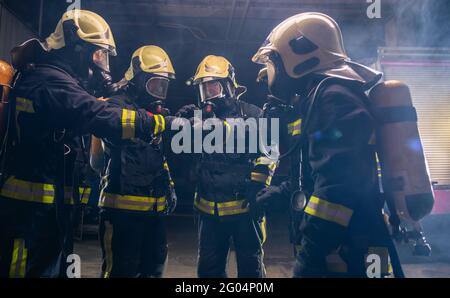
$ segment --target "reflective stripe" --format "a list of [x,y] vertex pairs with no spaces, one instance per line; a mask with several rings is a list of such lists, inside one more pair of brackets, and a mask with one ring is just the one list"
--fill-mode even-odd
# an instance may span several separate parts
[[146,211],[155,210],[158,212],[165,210],[166,204],[166,200],[165,196],[157,198],[153,197],[134,196],[128,195],[122,195],[107,193],[102,193],[99,204],[100,208],[101,207],[120,209],[135,211]]
[[9,198],[26,201],[33,202],[41,203],[50,204],[54,203],[55,193],[55,187],[51,184],[47,184],[30,182],[18,179],[12,176],[7,179],[1,190],[0,195]]
[[80,201],[83,204],[88,204],[91,191],[91,188],[87,187],[79,187]]
[[226,129],[226,139],[228,139],[230,137],[231,133],[231,126],[228,122],[224,120],[224,124]]
[[263,174],[262,173],[252,172],[251,175],[251,180],[257,182],[263,183],[267,186],[270,186],[272,178],[272,176]]
[[33,108],[33,103],[31,100],[19,97],[17,97],[16,100],[16,111],[18,112],[35,113],[34,106]]
[[327,258],[326,259],[326,263],[328,272],[337,273],[347,273],[348,271],[348,266],[346,262],[345,262],[337,252],[335,252],[325,257]]
[[122,109],[122,139],[131,139],[135,137],[135,125],[136,111],[126,109]]
[[169,171],[169,167],[167,162],[164,162],[163,166],[164,170]]
[[256,159],[254,165],[256,166],[260,165],[267,166],[270,171],[275,171],[275,170],[277,166],[277,160],[273,160],[269,158],[265,157],[260,157]]
[[212,215],[214,215],[214,202],[211,202],[206,200],[202,198],[198,199],[200,200],[194,200],[194,206],[199,210],[205,213]]
[[329,221],[334,222],[345,227],[347,227],[353,214],[353,210],[346,207],[342,205],[332,203],[325,200],[320,199],[314,196],[312,196],[309,201],[305,209],[305,213]]
[[267,236],[266,224],[267,220],[266,222],[266,217],[264,216],[262,220],[261,226],[262,236],[262,244],[264,244],[266,242]]
[[103,278],[109,278],[112,270],[113,262],[112,242],[113,234],[113,225],[107,221],[106,222],[105,220],[104,225],[105,230],[103,239],[104,247],[105,258],[106,266],[105,271],[103,275]]
[[217,203],[218,215],[220,216],[235,215],[240,214],[247,213],[249,210],[248,206],[244,208],[241,206],[244,204],[244,200],[234,200],[236,201],[231,201],[227,202]]
[[197,198],[194,202],[194,206],[199,210],[207,214],[211,215],[215,215],[215,207],[217,204],[218,216],[223,216],[236,215],[246,213],[249,211],[249,207],[242,207],[244,200],[236,200],[225,202],[219,202],[209,201],[201,197],[198,201]]
[[301,133],[301,129],[302,119],[297,119],[297,120],[293,122],[288,124],[288,133],[293,136],[300,135]]
[[155,125],[154,131],[154,135],[157,135],[165,131],[165,118],[161,115],[154,115]]
[[27,255],[28,251],[25,247],[25,240],[23,239],[14,239],[13,250],[10,267],[9,276],[11,278],[25,278],[26,266]]

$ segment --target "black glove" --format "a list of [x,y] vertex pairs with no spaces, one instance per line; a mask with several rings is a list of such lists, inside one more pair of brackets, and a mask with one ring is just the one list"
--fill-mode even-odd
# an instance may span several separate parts
[[166,207],[165,212],[166,214],[170,214],[174,212],[177,206],[177,196],[175,190],[173,186],[170,186],[169,189],[168,193],[166,196]]
[[250,212],[253,216],[254,218],[259,219],[263,217],[264,213],[264,209],[259,206],[256,202],[256,197],[258,192],[259,193],[265,186],[259,182],[251,181],[247,183],[249,184],[248,185],[246,190],[245,199],[241,207],[244,208],[250,207]]
[[291,193],[289,185],[290,185],[288,181],[282,183],[278,186],[270,186],[266,188],[264,188],[257,193],[256,196],[255,200],[257,205],[259,205],[263,207],[267,207],[270,203],[279,200],[289,200]]
[[181,108],[180,108],[176,114],[177,118],[178,117],[189,119],[193,117],[194,117],[194,111],[199,109],[196,105],[192,104],[184,106]]
[[259,191],[256,195],[256,204],[263,207],[267,207],[270,202],[272,201],[281,199],[283,195],[282,190],[279,186],[270,186]]

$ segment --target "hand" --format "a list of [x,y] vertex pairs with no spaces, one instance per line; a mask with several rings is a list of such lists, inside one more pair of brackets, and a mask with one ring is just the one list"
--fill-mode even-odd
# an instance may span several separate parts
[[283,191],[281,187],[279,186],[269,186],[269,187],[261,189],[256,195],[255,201],[257,205],[266,207],[271,201],[277,200],[281,199],[283,195]]
[[194,111],[199,109],[198,108],[196,105],[192,104],[184,106],[181,108],[180,108],[176,114],[177,117],[189,119],[193,117],[194,117]]
[[255,218],[259,218],[263,216],[264,214],[264,210],[259,206],[261,205],[256,204],[256,195],[264,186],[264,185],[258,182],[250,181],[247,187],[247,190],[245,195],[245,199],[242,205],[242,208],[246,208],[248,207],[250,208],[250,212],[253,216]]
[[168,194],[166,196],[166,214],[170,214],[174,212],[177,206],[177,198],[175,190],[173,186],[171,186],[170,185]]

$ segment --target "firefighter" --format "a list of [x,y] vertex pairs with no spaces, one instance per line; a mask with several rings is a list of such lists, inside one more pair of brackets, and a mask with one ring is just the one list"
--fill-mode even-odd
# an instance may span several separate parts
[[[103,139],[106,155],[106,169],[99,204],[102,210],[100,232],[103,255],[102,276],[106,278],[111,277],[163,277],[168,251],[164,219],[165,215],[172,212],[176,205],[176,195],[164,152],[162,134],[155,130],[155,137],[150,143],[139,140],[117,140]],[[169,57],[164,50],[156,46],[151,45],[142,47],[135,51],[131,59],[131,64],[124,77],[122,90],[118,95],[112,96],[108,103],[123,109],[144,109],[163,121],[163,115],[168,115],[168,110],[164,107],[170,80],[175,79],[175,72]],[[97,161],[103,157],[93,155],[93,165],[103,163]],[[99,147],[95,152],[99,155],[103,150]]]
[[77,136],[90,134],[115,140],[138,138],[149,141],[153,138],[154,130],[159,128],[153,115],[149,115],[145,110],[134,110],[122,108],[100,101],[96,97],[104,96],[114,89],[109,72],[109,56],[116,54],[115,42],[109,26],[102,17],[92,12],[83,10],[73,10],[65,13],[57,25],[55,32],[42,42],[34,38],[13,50],[13,63],[20,73],[10,94],[11,104],[7,154],[2,156],[7,163],[3,173],[5,177],[0,189],[0,275],[14,277],[66,277],[67,262],[73,262],[68,257],[73,251],[70,214],[73,197],[65,197],[67,180],[71,174],[68,169],[74,169],[74,148],[70,148]]
[[[268,185],[277,164],[246,149],[244,153],[223,153],[217,152],[200,154],[197,163],[198,172],[195,174],[197,190],[194,202],[194,206],[199,215],[198,233],[199,237],[198,258],[198,274],[199,278],[227,277],[226,270],[231,241],[233,242],[237,260],[238,277],[256,278],[265,276],[265,268],[263,262],[263,246],[266,236],[264,215],[254,209],[255,193]],[[241,119],[246,120],[250,118],[258,119],[261,115],[261,109],[239,99],[245,91],[245,87],[238,85],[233,67],[229,61],[223,57],[211,55],[204,58],[198,67],[191,83],[199,89],[199,105],[203,112],[202,116],[218,119],[228,126],[230,119]],[[234,138],[234,133],[228,136]]]
[[[299,229],[301,235],[294,273],[294,277],[319,277],[338,276],[367,277],[379,272],[376,276],[386,276],[390,274],[389,257],[394,265],[395,276],[402,276],[395,249],[389,235],[382,211],[384,204],[379,190],[375,149],[372,140],[375,127],[365,92],[380,80],[381,74],[369,68],[351,61],[345,51],[339,26],[331,17],[318,13],[302,13],[289,18],[274,28],[253,58],[254,62],[264,65],[271,100],[268,104],[275,112],[289,120],[286,129],[291,136],[297,135],[298,139],[290,151],[299,157],[293,167],[301,166],[299,175],[301,183],[296,184],[297,204],[304,213]],[[269,199],[283,194],[283,189],[274,187],[257,194],[257,203],[264,205]],[[379,256],[381,267],[373,269],[373,255]]]

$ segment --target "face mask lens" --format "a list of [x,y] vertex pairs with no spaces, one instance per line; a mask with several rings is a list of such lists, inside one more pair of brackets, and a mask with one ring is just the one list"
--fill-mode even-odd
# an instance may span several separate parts
[[219,97],[223,97],[224,93],[222,92],[224,91],[222,86],[220,82],[218,81],[208,81],[210,82],[205,82],[200,84],[199,87],[200,91],[201,101],[204,102],[211,99]]
[[152,96],[156,98],[163,99],[165,99],[167,95],[169,84],[169,79],[160,77],[155,77],[149,79],[146,84],[146,89],[148,93]]
[[110,70],[109,63],[109,54],[107,50],[103,49],[99,49],[93,53],[92,60],[93,58],[93,63],[99,67],[101,69],[107,72],[111,71]]

